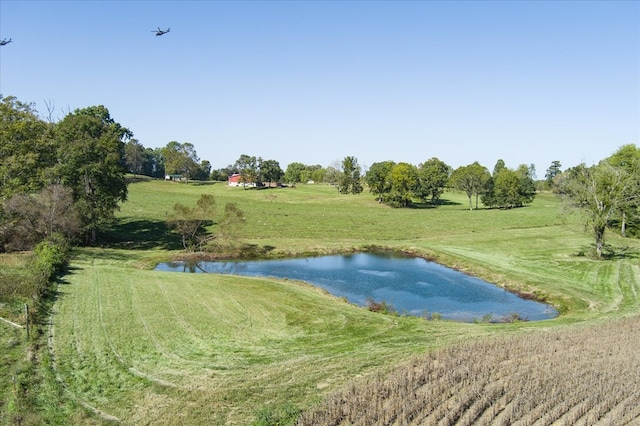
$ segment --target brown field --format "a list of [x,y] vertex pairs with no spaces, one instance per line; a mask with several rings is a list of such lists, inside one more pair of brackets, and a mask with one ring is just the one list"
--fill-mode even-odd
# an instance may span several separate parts
[[381,375],[357,382],[330,397],[300,419],[299,425],[598,425],[640,424],[640,316],[587,327],[571,327],[535,332],[507,338],[495,338],[454,346],[428,354],[398,368],[388,375]]

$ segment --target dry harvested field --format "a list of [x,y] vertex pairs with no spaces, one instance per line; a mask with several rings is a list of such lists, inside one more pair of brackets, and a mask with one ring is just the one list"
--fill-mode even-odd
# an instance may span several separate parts
[[354,383],[302,417],[299,425],[582,425],[611,425],[640,424],[640,317],[611,321],[597,326],[564,328],[507,338],[494,338],[451,347],[430,353],[396,369],[393,373]]

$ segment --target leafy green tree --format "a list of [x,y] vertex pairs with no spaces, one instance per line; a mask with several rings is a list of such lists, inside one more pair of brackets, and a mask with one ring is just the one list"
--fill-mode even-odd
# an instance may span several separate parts
[[418,170],[414,165],[407,163],[401,162],[393,166],[390,173],[391,190],[385,198],[385,202],[389,203],[393,207],[407,207],[411,206],[419,181]]
[[324,174],[324,178],[323,181],[329,184],[334,186],[338,185],[339,180],[341,175],[340,170],[336,167],[332,166],[328,166],[325,170]]
[[633,144],[629,144],[621,147],[611,156],[607,160],[611,166],[624,170],[629,181],[625,186],[625,193],[622,195],[623,201],[617,214],[620,219],[620,231],[622,236],[626,236],[628,224],[635,235],[640,231],[640,197],[637,196],[640,194],[640,149]]
[[535,182],[532,177],[533,170],[530,166],[522,165],[516,170],[512,170],[506,167],[502,167],[498,168],[494,176],[492,176],[486,182],[482,196],[482,202],[488,207],[510,208],[523,206],[526,203],[532,202],[535,196]]
[[562,173],[561,167],[562,167],[560,161],[554,160],[551,164],[547,170],[545,174],[545,180],[547,183],[548,188],[553,188],[555,179]]
[[306,167],[303,163],[297,162],[291,162],[287,167],[284,175],[284,179],[288,184],[294,185],[302,182],[302,173],[305,171]]
[[459,190],[463,191],[467,195],[469,203],[469,210],[473,210],[472,197],[475,197],[475,208],[478,209],[478,198],[483,192],[491,176],[487,168],[481,165],[477,162],[466,166],[462,166],[454,170],[451,175],[449,182],[450,185]]
[[497,207],[509,208],[523,205],[520,201],[520,177],[515,171],[505,168],[498,172],[494,178],[494,196]]
[[200,160],[197,155],[194,145],[190,143],[180,143],[176,141],[171,141],[163,148],[161,150],[164,161],[165,170],[167,174],[176,174],[185,176],[188,179],[199,175],[201,169],[199,164]]
[[128,171],[134,175],[139,174],[143,174],[144,170],[145,153],[145,149],[143,145],[136,139],[130,139],[125,145],[125,161]]
[[348,156],[343,159],[342,166],[342,173],[338,182],[338,188],[340,193],[347,193],[358,194],[362,192],[363,188],[361,181],[361,169],[356,158],[352,156]]
[[284,174],[279,164],[276,160],[265,160],[260,163],[260,174],[262,182],[280,182]]
[[631,178],[623,167],[614,167],[610,162],[605,160],[596,165],[589,167],[583,164],[567,170],[563,175],[560,191],[568,205],[576,209],[582,213],[588,226],[591,230],[595,241],[597,258],[602,258],[605,245],[605,231],[610,221],[616,213],[625,209],[630,202],[637,200],[640,195],[637,191],[637,175]]
[[62,184],[72,189],[75,203],[81,217],[87,241],[96,242],[96,231],[112,222],[115,211],[119,208],[118,203],[127,200],[127,188],[125,178],[124,153],[125,141],[132,137],[132,133],[111,118],[108,110],[103,106],[95,106],[82,109],[78,109],[68,115],[55,126],[58,164],[54,167],[54,173]]
[[[238,229],[244,222],[244,212],[234,203],[226,203],[223,216],[216,221],[216,200],[211,194],[202,194],[195,207],[185,206],[179,203],[175,204],[172,211],[167,220],[167,224],[181,239],[183,247],[189,251],[205,250],[207,245],[217,239],[227,241],[236,241]],[[214,233],[209,229],[216,222],[218,231]]]
[[150,149],[152,148],[145,148],[143,159],[143,168],[142,174],[152,177],[157,178],[164,178],[166,174],[165,171],[164,158],[162,154],[162,149],[160,148]]
[[212,224],[214,219],[216,204],[214,197],[209,194],[202,194],[195,207],[190,207],[177,203],[173,207],[173,212],[168,216],[167,223],[170,228],[180,236],[184,249],[191,251],[195,251],[202,248],[205,244],[211,240],[211,234],[207,231],[206,226]]
[[17,193],[26,193],[35,191],[41,188],[50,180],[47,171],[55,162],[55,151],[52,139],[52,126],[39,118],[33,104],[22,103],[12,96],[4,97],[0,96],[0,197],[5,197]]
[[240,180],[246,190],[246,184],[253,185],[257,185],[259,181],[259,170],[258,161],[255,156],[250,156],[243,153],[235,163],[233,167],[237,169],[241,176]]
[[391,171],[395,165],[395,162],[391,161],[385,161],[383,162],[378,162],[371,165],[371,166],[365,175],[365,181],[369,187],[370,192],[376,195],[379,202],[383,202],[386,194],[390,193],[392,184],[391,181]]
[[199,166],[197,175],[194,177],[196,180],[205,181],[209,180],[211,175],[211,171],[212,167],[210,162],[207,160],[202,160]]
[[325,181],[326,171],[323,167],[319,165],[315,165],[307,169],[311,172],[311,180],[312,180],[317,183],[323,182]]
[[506,165],[504,161],[505,160],[499,159],[496,163],[493,170],[492,176],[495,177],[496,177],[499,172],[505,169],[506,169]]
[[450,175],[451,169],[447,164],[437,158],[433,157],[418,167],[419,179],[417,194],[422,200],[430,200],[430,202],[435,204],[444,191]]

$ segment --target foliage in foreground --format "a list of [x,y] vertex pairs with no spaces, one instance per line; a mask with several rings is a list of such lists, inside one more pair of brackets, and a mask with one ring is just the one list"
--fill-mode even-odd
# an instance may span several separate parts
[[592,327],[556,330],[507,338],[497,338],[454,346],[430,353],[398,368],[389,375],[379,375],[351,384],[302,416],[298,425],[353,425],[392,424],[507,425],[516,423],[529,424],[629,424],[640,420],[640,352],[636,349],[640,338],[640,316]]
[[[68,418],[62,405],[58,405],[61,399],[61,390],[55,379],[51,374],[49,354],[46,349],[46,317],[49,313],[54,297],[54,281],[64,271],[69,259],[69,246],[66,240],[58,234],[54,234],[36,246],[32,254],[23,257],[18,272],[17,267],[5,268],[0,275],[0,316],[6,319],[0,325],[0,376],[7,379],[0,384],[0,424],[33,425],[47,423],[64,423]],[[29,316],[23,309],[25,305],[29,306]]]

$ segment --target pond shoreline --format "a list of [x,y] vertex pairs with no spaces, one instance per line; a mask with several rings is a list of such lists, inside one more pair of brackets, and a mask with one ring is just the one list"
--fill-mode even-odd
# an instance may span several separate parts
[[[468,272],[468,268],[452,267],[432,256],[411,249],[374,246],[368,246],[357,249],[328,251],[319,250],[314,253],[305,252],[298,255],[248,257],[206,253],[195,253],[185,256],[175,256],[174,261],[157,265],[158,270],[181,272],[218,273],[300,280],[326,290],[339,297],[346,297],[354,304],[364,306],[381,302],[415,316],[428,311],[440,314],[441,309],[451,319],[462,318],[467,323],[472,314],[474,323],[480,318],[491,317],[538,321],[557,318],[561,313],[554,305],[530,292],[516,291]],[[363,274],[399,274],[401,280],[387,279],[381,280],[377,277],[363,278]],[[485,287],[504,291],[501,302]],[[412,258],[425,261],[407,265],[404,261]],[[349,259],[355,255],[364,255],[356,257],[355,265]],[[298,262],[303,259],[308,260],[303,265]],[[306,270],[306,264],[316,265]],[[525,301],[534,303],[529,306]],[[170,265],[178,262],[182,265]]]
[[223,251],[219,253],[204,252],[184,253],[171,259],[175,261],[196,262],[274,260],[293,258],[301,258],[336,255],[345,255],[359,253],[395,253],[423,259],[454,270],[472,277],[482,279],[511,293],[523,299],[548,304],[558,311],[558,317],[567,312],[562,304],[556,303],[547,296],[536,292],[540,289],[527,290],[492,279],[493,273],[485,274],[472,273],[480,266],[463,263],[443,261],[442,257],[433,252],[428,253],[423,249],[376,245],[365,245],[358,247],[344,247],[337,249],[318,248],[317,250],[282,253],[267,249],[259,250],[260,255],[253,255],[252,251],[248,257],[243,251],[232,253]]

